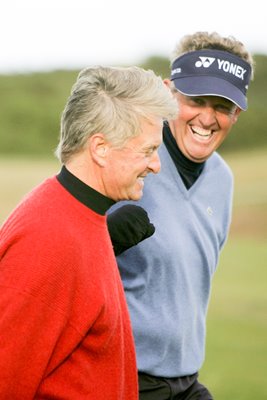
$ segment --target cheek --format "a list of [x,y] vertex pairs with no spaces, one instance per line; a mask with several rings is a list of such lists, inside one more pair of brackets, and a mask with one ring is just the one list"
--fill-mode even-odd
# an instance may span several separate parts
[[149,162],[149,157],[147,157],[143,154],[137,154],[139,153],[135,154],[132,157],[128,158],[124,166],[130,173],[131,171],[133,175],[138,175],[142,173],[147,169]]
[[135,176],[134,171],[134,166],[131,162],[127,163],[123,163],[117,162],[116,165],[111,172],[111,179],[115,182],[117,186],[125,187],[131,184],[134,178],[133,177]]
[[237,120],[235,116],[230,116],[232,117],[226,117],[221,119],[220,122],[220,127],[225,133],[224,137],[225,136],[227,136],[230,131],[232,127],[236,121]]
[[192,107],[181,104],[180,103],[180,107],[178,113],[178,119],[182,121],[187,121],[192,119],[199,113],[198,109],[192,108]]

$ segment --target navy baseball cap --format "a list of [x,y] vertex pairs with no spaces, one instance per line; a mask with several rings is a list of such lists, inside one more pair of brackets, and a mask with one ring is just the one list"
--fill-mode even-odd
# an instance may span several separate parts
[[178,57],[172,64],[171,78],[177,90],[183,94],[190,96],[217,96],[226,98],[234,103],[243,110],[247,110],[247,101],[246,94],[251,76],[251,68],[250,64],[234,54],[224,51],[212,49],[203,49],[186,53]]

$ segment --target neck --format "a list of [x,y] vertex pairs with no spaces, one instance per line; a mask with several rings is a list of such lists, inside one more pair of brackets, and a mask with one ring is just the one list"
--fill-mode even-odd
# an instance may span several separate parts
[[84,153],[76,155],[69,160],[65,165],[69,172],[70,172],[81,181],[95,190],[104,195],[106,195],[103,187],[102,182],[100,171],[100,167],[90,158],[86,157]]

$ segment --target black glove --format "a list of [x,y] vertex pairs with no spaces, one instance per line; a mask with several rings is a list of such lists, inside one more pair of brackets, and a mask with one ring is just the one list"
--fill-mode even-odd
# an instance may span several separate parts
[[107,216],[107,220],[108,228],[114,250],[116,256],[120,254],[124,251],[140,242],[149,237],[155,232],[155,228],[153,224],[149,220],[147,212],[143,208],[139,206],[129,204],[121,207],[114,211]]

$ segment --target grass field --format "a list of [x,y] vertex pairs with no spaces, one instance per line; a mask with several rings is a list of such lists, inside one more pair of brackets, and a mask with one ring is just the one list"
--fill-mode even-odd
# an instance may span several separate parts
[[267,150],[261,150],[252,152],[232,154],[225,156],[234,173],[235,179],[235,189],[233,219],[229,238],[221,256],[219,266],[214,279],[211,299],[208,316],[207,333],[207,347],[206,360],[200,374],[202,381],[207,384],[217,400],[267,400],[267,381],[266,377],[267,367]]
[[267,400],[267,382],[266,378],[267,364],[267,292],[266,288],[267,278],[267,248],[265,240],[231,237],[222,254],[219,267],[214,279],[211,302],[209,309],[207,329],[207,349],[206,360],[201,371],[201,377],[214,394],[216,400]]
[[[221,256],[218,270],[215,275],[208,317],[207,332],[207,349],[206,360],[200,374],[201,379],[212,391],[216,400],[267,400],[267,381],[266,377],[267,369],[267,149],[245,153],[229,154],[224,157],[232,167],[235,177],[235,190],[233,220],[229,238]],[[0,161],[0,196],[1,200],[0,219],[0,224],[25,193],[49,175],[56,173],[59,169],[59,164],[54,160],[11,158],[2,157]]]

